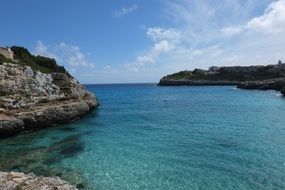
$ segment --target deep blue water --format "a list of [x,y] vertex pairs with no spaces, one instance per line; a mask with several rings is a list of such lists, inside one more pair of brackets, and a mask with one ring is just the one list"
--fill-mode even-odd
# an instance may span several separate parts
[[107,190],[112,189],[132,190],[139,189],[179,189],[183,190],[194,189],[251,189],[285,189],[285,100],[277,92],[269,91],[251,91],[239,90],[234,87],[158,87],[152,83],[143,85],[90,85],[85,87],[96,94],[101,104],[98,110],[93,112],[79,121],[18,136],[10,139],[0,140],[0,170],[11,170],[25,172],[33,172],[40,175],[56,175],[73,183],[80,183],[78,187]]

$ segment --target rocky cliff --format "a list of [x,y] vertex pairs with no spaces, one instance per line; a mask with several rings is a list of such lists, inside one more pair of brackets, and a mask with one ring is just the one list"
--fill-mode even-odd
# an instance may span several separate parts
[[[11,49],[15,55],[12,60],[0,54],[0,138],[7,137],[26,131],[35,130],[76,119],[96,108],[98,104],[96,97],[92,94],[84,89],[82,85],[66,71],[64,67],[58,65],[54,59],[46,57],[32,55],[26,48],[14,46]],[[7,190],[29,190],[33,189],[52,190],[56,189],[61,190],[72,190],[77,189],[57,177],[46,177],[36,176],[32,174],[27,174],[12,172],[0,172],[0,189]]]
[[86,91],[81,84],[67,73],[63,72],[54,72],[44,73],[29,66],[15,63],[2,63],[0,66],[0,137],[5,137],[13,135],[23,131],[35,130],[43,127],[47,127],[56,124],[69,121],[77,118],[83,115],[97,107],[98,103],[94,95]]

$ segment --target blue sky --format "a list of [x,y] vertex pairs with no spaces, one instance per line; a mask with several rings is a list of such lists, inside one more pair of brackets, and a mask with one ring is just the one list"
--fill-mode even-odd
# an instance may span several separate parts
[[63,65],[77,78],[84,83],[108,83],[157,82],[163,75],[182,70],[198,68],[207,68],[212,65],[243,65],[274,64],[280,59],[285,61],[285,0],[157,0],[124,0],[119,1],[109,0],[87,0],[83,1],[73,0],[51,0],[47,1],[29,0],[21,1],[3,1],[0,8],[1,14],[5,19],[1,19],[0,46],[20,45],[28,48],[35,54],[39,54],[56,58],[59,64]]

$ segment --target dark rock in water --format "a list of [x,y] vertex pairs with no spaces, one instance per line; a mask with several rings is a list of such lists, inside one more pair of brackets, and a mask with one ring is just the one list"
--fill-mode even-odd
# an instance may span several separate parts
[[71,135],[73,136],[69,136],[57,142],[52,144],[47,150],[47,151],[49,154],[48,158],[43,162],[48,165],[50,164],[54,164],[60,162],[62,159],[71,157],[75,156],[81,152],[84,151],[85,146],[83,142],[81,140],[81,135]]
[[43,160],[43,164],[47,165],[51,165],[59,163],[62,159],[62,158],[56,155],[53,155],[49,156],[44,162]]
[[[84,144],[81,140],[81,134],[78,135],[72,135],[62,139],[46,147],[46,146],[35,147],[23,146],[20,148],[11,150],[11,152],[7,152],[4,154],[0,154],[0,171],[14,171],[28,173],[32,173],[39,176],[57,176],[64,180],[69,182],[74,185],[79,184],[83,184],[87,189],[88,185],[80,172],[65,168],[57,166],[63,160],[79,154],[84,148]],[[10,146],[14,146],[12,143]]]
[[283,95],[284,93],[283,89],[285,88],[285,79],[281,78],[283,79],[268,80],[260,81],[254,81],[246,82],[242,83],[237,86],[238,88],[242,89],[255,90],[253,89],[260,90],[273,90],[280,91]]
[[84,151],[84,145],[81,143],[75,143],[77,144],[73,144],[66,147],[62,147],[64,148],[60,151],[60,154],[64,155],[66,157],[70,157],[74,156],[79,153]]
[[77,130],[73,127],[66,126],[68,127],[61,127],[57,128],[57,130],[62,131],[71,132]]
[[81,134],[78,134],[74,135],[68,136],[59,141],[54,143],[49,147],[48,151],[55,150],[57,150],[61,148],[62,146],[67,145],[71,145],[75,143],[80,142],[81,136]]
[[87,186],[82,183],[78,183],[77,185],[76,183],[76,188],[80,190],[86,189],[85,188],[85,186]]
[[65,148],[66,147],[76,144],[80,143],[81,141],[80,139],[81,135],[72,135],[67,137],[66,137],[61,140],[50,145],[50,146],[47,150],[47,152],[51,153],[54,152],[58,152]]
[[282,88],[281,92],[285,97],[285,86],[284,88]]

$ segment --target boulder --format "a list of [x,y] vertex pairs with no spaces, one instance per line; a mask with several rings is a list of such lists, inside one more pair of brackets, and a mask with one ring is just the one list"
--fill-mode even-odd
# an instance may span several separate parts
[[0,172],[0,189],[3,190],[30,190],[34,189],[35,190],[76,190],[77,188],[71,185],[67,182],[57,177],[48,177],[36,176],[33,174],[27,174],[15,172]]

